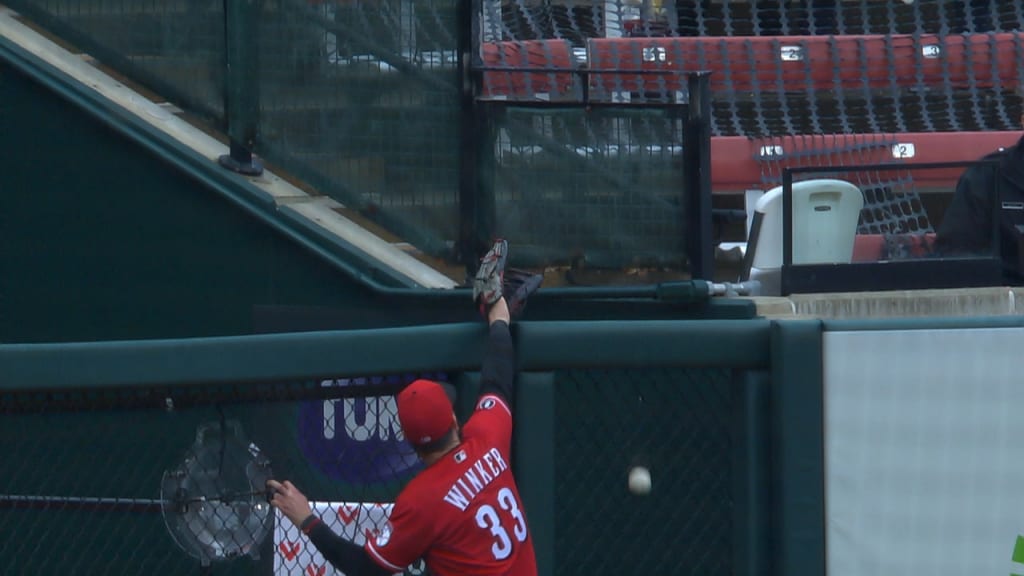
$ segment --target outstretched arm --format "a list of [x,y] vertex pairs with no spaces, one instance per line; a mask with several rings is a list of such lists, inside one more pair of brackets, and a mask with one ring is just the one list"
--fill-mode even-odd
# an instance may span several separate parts
[[488,321],[489,335],[487,347],[481,370],[481,396],[493,395],[503,400],[510,413],[515,400],[514,380],[515,376],[515,361],[513,344],[509,326],[512,316],[523,312],[528,297],[540,287],[544,275],[509,269],[507,277],[505,265],[508,253],[508,242],[500,238],[482,258],[473,281],[473,300]]
[[480,395],[494,394],[500,396],[512,409],[515,399],[514,381],[515,375],[515,362],[514,349],[509,327],[510,321],[510,313],[506,300],[502,296],[488,311],[489,334],[487,346],[481,369],[481,386]]
[[306,496],[289,481],[280,482],[270,479],[267,484],[274,495],[270,502],[272,506],[277,508],[308,537],[328,562],[348,576],[388,576],[392,573],[378,565],[367,553],[364,548],[336,534],[313,513]]

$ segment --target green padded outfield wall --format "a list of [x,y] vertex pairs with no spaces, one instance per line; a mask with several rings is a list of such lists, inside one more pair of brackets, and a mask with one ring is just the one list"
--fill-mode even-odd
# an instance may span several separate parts
[[344,275],[292,241],[9,66],[0,64],[0,231],[0,342],[78,341],[244,334],[252,331],[254,305],[335,305],[356,300],[362,306],[370,296]]

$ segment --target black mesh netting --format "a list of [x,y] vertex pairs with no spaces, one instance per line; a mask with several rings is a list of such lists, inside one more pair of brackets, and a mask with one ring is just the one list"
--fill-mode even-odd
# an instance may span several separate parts
[[[846,1],[663,2],[659,0],[594,0],[569,4],[547,1],[515,0],[483,3],[482,23],[484,40],[498,45],[483,53],[484,65],[503,66],[516,59],[538,69],[571,67],[623,71],[615,75],[575,76],[575,83],[588,83],[594,98],[671,99],[679,89],[680,77],[655,76],[653,70],[713,70],[714,135],[766,136],[800,134],[994,130],[1017,130],[1021,109],[1013,95],[1024,68],[1023,10],[1019,3],[989,0],[896,2]],[[527,86],[492,74],[492,93],[505,92],[516,98],[529,96]],[[549,76],[564,94],[572,93],[568,75],[559,77]],[[549,85],[538,91],[550,97]]]
[[[733,404],[729,371],[710,369],[655,369],[642,371],[566,371],[557,376],[556,487],[556,526],[557,574],[678,574],[731,575],[732,508],[731,475],[732,444],[730,417]],[[628,472],[635,464],[649,467],[652,479],[652,494],[643,498],[627,491]]]
[[804,136],[778,137],[767,139],[757,160],[761,168],[762,180],[766,188],[782,185],[783,169],[787,167],[835,167],[866,165],[886,165],[885,169],[860,170],[854,169],[827,174],[799,174],[793,179],[829,177],[838,177],[857,184],[865,196],[858,229],[859,234],[919,234],[934,231],[909,168],[901,168],[899,162],[893,162],[893,149],[902,145],[897,135],[868,134],[842,138],[835,136]]

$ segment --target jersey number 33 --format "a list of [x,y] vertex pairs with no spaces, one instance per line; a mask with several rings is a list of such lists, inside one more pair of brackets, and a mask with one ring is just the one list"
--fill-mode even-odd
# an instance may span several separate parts
[[510,515],[512,520],[511,536],[507,527],[503,523],[495,507],[490,503],[482,503],[476,511],[475,519],[478,526],[483,529],[489,530],[494,539],[491,550],[496,560],[503,560],[509,557],[513,549],[512,536],[520,543],[526,540],[527,534],[527,527],[524,517],[512,490],[504,486],[498,491],[495,504]]

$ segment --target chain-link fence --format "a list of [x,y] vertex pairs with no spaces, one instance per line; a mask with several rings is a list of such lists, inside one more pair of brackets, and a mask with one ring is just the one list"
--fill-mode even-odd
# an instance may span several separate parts
[[[317,574],[327,564],[291,524],[267,505],[266,478],[290,479],[308,495],[331,528],[357,542],[383,527],[391,502],[402,484],[423,467],[401,435],[393,393],[415,376],[395,375],[386,377],[327,380],[268,387],[145,390],[4,396],[0,404],[3,455],[10,463],[0,484],[0,544],[8,574],[136,574],[159,573]],[[422,375],[444,382],[445,374]]]
[[[465,374],[432,372],[364,378],[317,379],[286,384],[247,384],[45,392],[9,391],[0,396],[0,454],[8,464],[0,483],[0,547],[8,574],[192,574],[332,575],[333,569],[299,532],[266,503],[265,479],[290,479],[312,499],[314,508],[334,531],[358,543],[373,537],[385,524],[395,495],[423,466],[400,433],[393,393],[418,376],[429,377],[446,384],[462,420],[467,416],[475,386]],[[554,376],[555,436],[543,440],[555,443],[554,496],[554,573],[626,573],[731,574],[733,404],[730,369],[650,369],[561,371]],[[627,471],[637,464],[651,469],[657,497],[643,498],[626,491]],[[530,456],[548,450],[518,443],[513,455],[518,470],[549,465]],[[552,514],[539,510],[530,517],[544,523]],[[537,418],[524,413],[521,422]],[[407,573],[421,573],[416,564]]]

